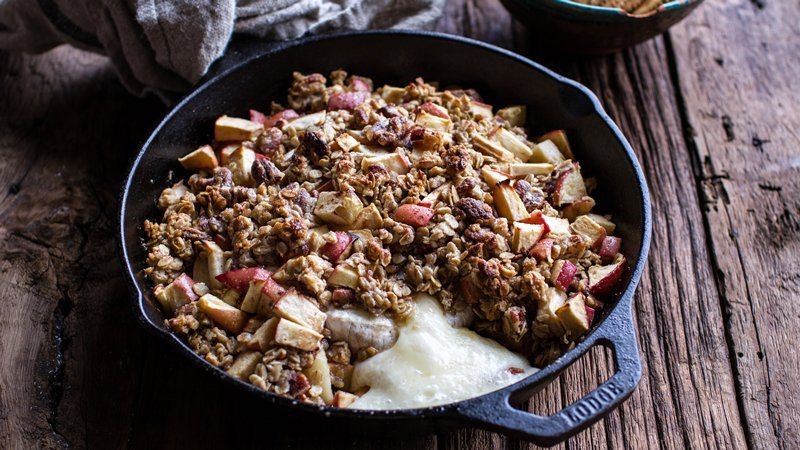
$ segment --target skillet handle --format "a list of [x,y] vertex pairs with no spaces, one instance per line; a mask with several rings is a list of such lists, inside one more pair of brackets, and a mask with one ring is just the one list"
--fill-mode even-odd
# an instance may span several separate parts
[[631,306],[629,301],[626,305],[619,304],[601,327],[576,347],[580,354],[574,358],[572,362],[594,345],[604,345],[612,349],[617,370],[612,377],[582,398],[552,416],[542,416],[524,411],[511,406],[512,401],[526,399],[530,395],[519,398],[515,395],[527,387],[524,383],[514,391],[506,389],[465,402],[457,410],[458,414],[478,426],[532,442],[538,445],[549,446],[562,441],[591,425],[612,411],[634,391],[641,377],[642,369],[631,312]]

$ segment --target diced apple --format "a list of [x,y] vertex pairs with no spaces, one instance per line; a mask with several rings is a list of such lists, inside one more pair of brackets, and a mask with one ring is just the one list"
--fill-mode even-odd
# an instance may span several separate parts
[[545,238],[539,240],[530,251],[531,255],[540,261],[549,260],[552,255],[552,248],[554,244],[554,240],[549,238]]
[[185,169],[197,171],[198,170],[205,170],[210,171],[217,167],[218,167],[218,161],[213,149],[210,145],[205,145],[200,147],[179,159],[178,160]]
[[274,340],[277,344],[291,347],[306,351],[312,351],[319,348],[319,343],[323,336],[319,333],[313,330],[289,320],[281,318],[278,322],[275,329],[275,335]]
[[226,289],[223,293],[219,298],[224,302],[230,305],[235,307],[239,307],[239,302],[241,295],[236,290],[230,289]]
[[191,302],[197,300],[198,296],[193,289],[195,283],[187,274],[183,273],[165,287],[156,291],[155,296],[165,310],[172,314],[179,307]]
[[561,218],[543,215],[541,218],[547,229],[548,236],[555,236],[566,235],[570,234],[569,220]]
[[331,376],[330,369],[325,351],[321,349],[317,353],[311,366],[310,366],[303,371],[313,386],[319,386],[322,390],[320,397],[327,403],[331,403],[334,398],[331,383]]
[[562,215],[569,220],[574,221],[578,217],[582,215],[588,214],[595,205],[595,202],[593,198],[589,196],[585,196],[563,207],[562,211]]
[[326,111],[321,111],[316,113],[304,115],[292,120],[283,126],[282,130],[287,132],[290,128],[297,132],[304,131],[320,125],[325,121],[326,115]]
[[539,224],[530,224],[519,222],[514,222],[513,227],[512,251],[519,253],[526,252],[533,247],[544,233],[544,226]]
[[340,390],[335,393],[332,401],[331,405],[338,408],[347,408],[359,398],[359,396]]
[[244,119],[231,117],[223,115],[216,120],[214,130],[215,140],[219,142],[226,141],[245,141],[255,139],[263,130],[263,124],[254,122]]
[[273,344],[275,336],[275,331],[278,323],[281,319],[277,317],[273,317],[265,321],[253,334],[253,338],[247,343],[247,348],[251,350],[261,351],[265,351]]
[[555,261],[551,269],[551,281],[554,286],[563,291],[567,291],[577,272],[577,266],[569,260],[560,260]]
[[198,300],[197,305],[200,311],[201,311],[216,324],[226,330],[234,334],[239,334],[243,328],[248,319],[248,315],[244,312],[233,306],[227,304],[217,297],[211,294],[206,294]]
[[619,252],[621,245],[621,238],[613,236],[605,236],[601,242],[599,246],[599,254],[602,261],[607,263],[613,261],[616,257]]
[[252,122],[259,123],[263,125],[266,120],[267,120],[268,116],[265,114],[257,110],[251,109],[249,111],[249,120]]
[[532,155],[529,161],[537,163],[547,163],[556,165],[566,160],[553,142],[549,140],[545,140],[545,141],[538,143],[533,149]]
[[223,284],[217,280],[218,276],[225,272],[225,260],[224,251],[220,248],[218,244],[212,241],[202,241],[201,248],[206,251],[208,282],[209,286],[215,289],[219,289],[223,287]]
[[210,284],[210,278],[208,274],[208,264],[207,255],[204,253],[198,253],[193,264],[192,279],[197,283],[203,283]]
[[485,167],[481,169],[481,175],[484,180],[490,187],[494,188],[497,184],[510,178],[510,175],[497,170],[492,169]]
[[371,204],[364,208],[353,223],[349,228],[354,230],[369,229],[378,229],[383,227],[383,218],[380,211],[376,205],[371,203]]
[[360,199],[356,193],[352,191],[344,192],[329,191],[327,192],[320,192],[314,211],[315,215],[326,223],[345,226],[352,224],[363,209],[364,207]]
[[249,111],[251,116],[250,120],[254,122],[261,123],[266,128],[274,127],[280,121],[287,122],[299,117],[299,115],[294,109],[286,109],[284,110],[268,116],[253,110]]
[[219,161],[220,165],[225,166],[230,162],[230,155],[239,148],[242,144],[236,143],[234,144],[230,144],[223,146],[219,153]]
[[572,168],[568,169],[562,173],[556,181],[553,196],[554,206],[560,206],[572,203],[584,197],[587,193],[583,178],[577,165],[573,164]]
[[585,305],[585,309],[587,318],[588,325],[590,328],[594,321],[595,313],[596,315],[596,310],[588,305]]
[[346,133],[342,133],[334,139],[334,143],[340,150],[348,152],[360,146],[360,142],[351,135],[345,132]]
[[321,311],[310,298],[291,290],[276,301],[262,301],[261,310],[291,321],[309,328],[317,332],[321,332],[327,315]]
[[262,359],[263,355],[259,352],[252,351],[254,352],[245,352],[238,355],[231,366],[227,371],[228,374],[236,378],[245,379],[254,372],[257,365]]
[[385,168],[389,171],[402,175],[408,173],[411,167],[411,163],[408,158],[404,153],[392,152],[363,158],[361,164],[362,171],[367,171],[370,166],[377,165],[383,166]]
[[600,266],[595,265],[588,269],[589,285],[589,292],[594,295],[603,295],[611,292],[621,277],[625,266],[625,259],[621,258],[616,262],[608,265]]
[[553,171],[554,167],[552,164],[546,163],[513,163],[509,165],[509,173],[513,176],[538,175],[548,175]]
[[498,128],[492,136],[494,140],[507,150],[514,154],[520,161],[527,161],[532,156],[533,152],[531,148],[521,139],[511,132],[504,128]]
[[485,119],[491,119],[494,115],[492,111],[492,106],[485,103],[472,100],[470,103],[470,110],[473,114],[474,118],[479,121]]
[[449,132],[452,127],[452,123],[450,119],[441,117],[424,111],[420,111],[415,118],[415,123],[419,126],[444,133]]
[[405,95],[405,90],[406,89],[387,85],[384,85],[381,89],[381,96],[385,102],[392,104],[396,104],[402,102]]
[[343,265],[338,265],[327,279],[328,284],[335,286],[340,286],[347,287],[354,289],[358,287],[359,277],[358,273],[351,267]]
[[248,289],[239,307],[242,310],[249,313],[256,313],[260,304],[262,295],[262,289],[267,280],[261,279],[253,279],[248,284]]
[[450,116],[448,110],[442,106],[431,102],[426,102],[421,104],[419,108],[424,111],[435,116],[445,119],[450,120]]
[[351,76],[348,82],[348,86],[352,91],[363,92],[372,92],[372,80],[368,78],[355,76]]
[[606,236],[606,230],[591,218],[585,215],[582,215],[575,219],[575,221],[570,226],[571,230],[575,233],[583,237],[590,247],[593,247],[601,242]]
[[587,214],[590,218],[602,226],[606,229],[607,235],[613,235],[616,227],[616,226],[613,222],[606,217],[598,214]]
[[261,280],[266,280],[271,274],[271,272],[261,267],[249,267],[251,268],[246,268],[230,270],[217,276],[216,279],[231,288],[242,294],[246,293],[252,280],[256,279]]
[[566,159],[572,159],[573,155],[567,136],[564,130],[556,130],[549,132],[540,137],[539,141],[549,140],[553,142],[561,153]]
[[516,191],[511,185],[509,179],[499,183],[494,187],[493,192],[494,203],[499,214],[512,222],[522,220],[530,216],[524,204]]
[[485,155],[491,156],[501,161],[516,161],[515,155],[497,143],[490,140],[486,137],[476,133],[472,138],[472,145]]
[[353,235],[347,232],[341,231],[334,232],[337,241],[327,243],[320,248],[319,254],[332,262],[337,262],[347,251],[350,247],[354,239]]
[[256,154],[252,149],[242,146],[241,146],[230,154],[227,166],[232,172],[234,182],[239,185],[252,185],[254,181],[251,174],[253,165],[256,159]]
[[416,227],[426,226],[434,214],[433,210],[428,206],[423,206],[416,204],[402,204],[394,211],[394,219],[402,223]]
[[515,106],[511,106],[498,110],[497,115],[498,116],[508,121],[510,125],[517,127],[524,126],[526,121],[526,106],[522,105]]
[[565,329],[565,334],[568,339],[576,339],[588,331],[590,323],[586,313],[586,307],[584,303],[582,294],[578,294],[573,296],[561,307],[557,311],[557,315]]
[[347,110],[351,111],[361,104],[367,101],[370,97],[369,92],[359,91],[352,92],[344,92],[332,94],[329,99],[327,107],[328,111],[343,110]]
[[539,303],[536,315],[536,321],[547,325],[552,335],[559,336],[563,333],[563,326],[557,314],[558,309],[562,307],[566,303],[567,299],[566,293],[553,287],[549,287],[545,294],[543,299]]
[[287,290],[282,285],[275,281],[272,277],[268,277],[263,285],[261,289],[262,297],[266,299],[271,302],[275,302],[282,298],[283,296],[287,294]]

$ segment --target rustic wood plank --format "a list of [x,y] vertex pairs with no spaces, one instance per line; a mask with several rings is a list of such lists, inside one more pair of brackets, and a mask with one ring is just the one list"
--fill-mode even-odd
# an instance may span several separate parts
[[[122,90],[104,58],[62,47],[40,57],[2,55],[0,66],[0,119],[0,240],[0,290],[7,312],[0,321],[0,401],[3,419],[0,423],[0,448],[118,446],[124,439],[134,391],[130,388],[138,376],[134,362],[139,351],[140,329],[133,325],[119,268],[115,264],[114,223],[115,199],[130,151],[139,138],[126,130],[147,128],[142,106],[154,103],[138,101]],[[158,104],[148,115],[152,120],[161,113]]]
[[[126,297],[117,267],[105,263],[116,258],[112,242],[116,192],[132,147],[164,109],[158,104],[125,95],[102,60],[73,50],[61,49],[39,57],[0,57],[0,98],[0,135],[0,292],[14,311],[0,319],[0,368],[0,388],[0,447],[120,446],[182,448],[189,446],[248,447],[265,445],[265,417],[239,407],[187,364],[177,363],[130,321]],[[755,362],[762,347],[751,342],[753,327],[787,337],[786,321],[798,313],[776,318],[763,313],[776,305],[766,301],[796,292],[797,274],[768,291],[770,298],[756,297],[752,313],[747,298],[738,297],[748,285],[761,289],[766,281],[752,272],[722,265],[710,255],[690,155],[684,140],[675,89],[668,75],[671,57],[661,38],[618,55],[581,61],[544,59],[548,65],[587,84],[597,93],[637,150],[651,183],[656,219],[651,260],[636,299],[636,313],[646,375],[634,396],[608,418],[558,448],[741,448],[746,444],[741,422],[748,424],[751,442],[790,446],[798,441],[786,418],[797,401],[782,382],[798,372],[796,360]],[[699,79],[686,81],[693,91],[711,93],[695,106],[687,101],[687,121],[714,145],[721,126],[709,112],[726,111],[738,133],[733,144],[698,146],[698,155],[713,154],[714,168],[722,167],[747,180],[774,183],[731,164],[733,155],[764,162],[773,174],[794,176],[789,144],[797,144],[791,120],[772,125],[746,122],[744,113],[753,102],[736,96],[737,110],[722,110],[734,93],[709,86],[702,69],[717,69],[706,60],[734,51],[718,42],[698,44],[712,21],[703,15],[672,33],[678,66]],[[725,205],[725,214],[739,221],[752,215],[769,218],[763,229],[747,228],[744,240],[727,237],[726,216],[713,212],[707,215],[714,249],[726,257],[755,240],[756,232],[780,230],[781,246],[762,253],[749,247],[743,254],[760,262],[797,255],[796,182],[741,193],[723,179],[723,188],[736,200]],[[464,34],[527,53],[538,47],[495,1],[451,0],[439,29]],[[332,443],[269,436],[268,445],[301,448],[532,448],[527,444],[478,430],[390,442],[355,438]],[[598,349],[531,399],[531,410],[551,414],[597,385],[611,373],[611,360]],[[744,354],[736,363],[744,406],[740,417],[723,322],[743,336],[732,344]],[[782,107],[770,112],[765,104],[757,113],[774,120],[791,103],[790,78],[777,78],[769,85],[774,97],[787,99]],[[761,154],[740,149],[755,131],[771,138]],[[720,300],[717,290],[726,284],[713,282],[715,262],[726,280],[736,281]],[[784,43],[768,60],[776,64],[798,51]],[[712,9],[713,14],[742,15],[746,24],[755,13]],[[767,202],[768,194],[780,197],[788,213]],[[779,341],[771,336],[766,355],[777,354]],[[213,420],[199,422],[194,411],[210,411]],[[701,181],[722,172],[705,169]],[[720,305],[735,314],[725,322]],[[735,17],[716,27],[736,25]],[[781,436],[770,437],[776,423]],[[738,74],[730,75],[728,90]]]
[[797,416],[800,405],[800,391],[792,381],[800,371],[800,355],[791,347],[800,337],[796,322],[800,314],[800,167],[798,158],[800,119],[800,32],[800,4],[795,1],[759,1],[731,0],[710,2],[671,33],[676,58],[674,75],[680,82],[685,107],[687,134],[696,159],[695,174],[703,195],[707,228],[715,257],[713,261],[737,373],[737,390],[746,423],[749,444],[759,448],[797,448],[800,444]]

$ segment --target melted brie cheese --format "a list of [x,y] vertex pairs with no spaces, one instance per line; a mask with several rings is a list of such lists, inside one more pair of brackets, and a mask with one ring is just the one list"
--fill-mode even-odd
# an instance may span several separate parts
[[[525,358],[512,352],[496,342],[465,328],[454,328],[449,325],[437,300],[429,296],[416,297],[416,311],[399,330],[399,338],[393,347],[355,365],[351,383],[354,389],[369,385],[370,390],[349,407],[358,409],[397,409],[425,407],[445,404],[474,397],[506,386],[536,371]],[[512,374],[510,368],[524,369],[522,373]]]

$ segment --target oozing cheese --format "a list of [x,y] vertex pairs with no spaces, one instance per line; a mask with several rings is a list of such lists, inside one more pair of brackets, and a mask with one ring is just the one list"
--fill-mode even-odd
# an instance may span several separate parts
[[[371,386],[369,391],[352,404],[349,408],[366,409],[401,409],[440,405],[470,398],[495,390],[512,383],[536,371],[525,358],[512,352],[493,340],[487,339],[468,329],[450,327],[437,300],[429,296],[418,296],[416,300],[416,311],[399,330],[399,338],[393,347],[355,365],[352,380],[353,387]],[[523,373],[513,374],[509,368],[523,369]]]

